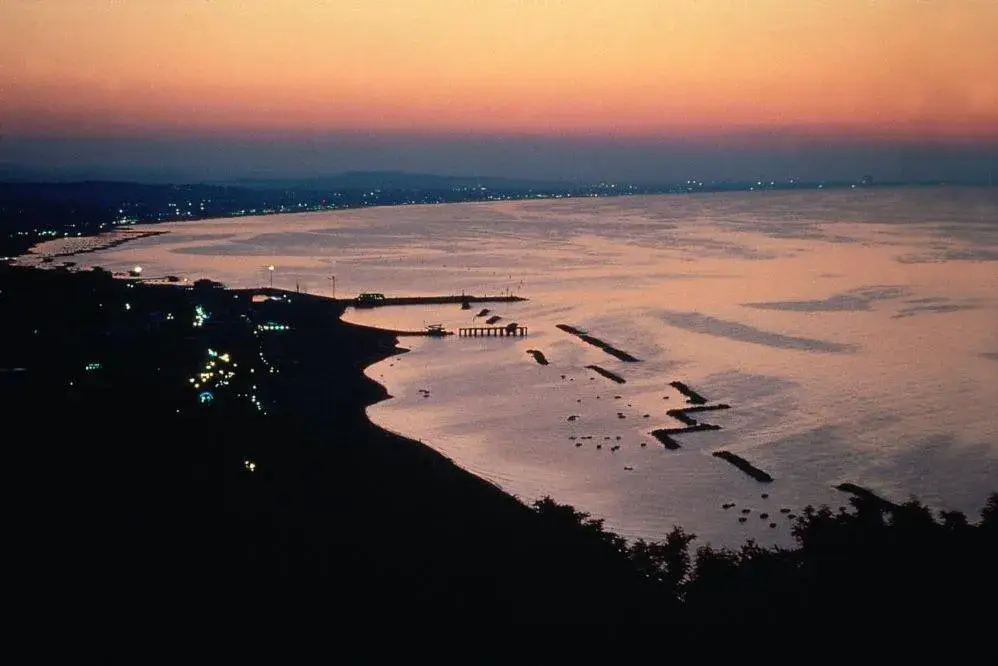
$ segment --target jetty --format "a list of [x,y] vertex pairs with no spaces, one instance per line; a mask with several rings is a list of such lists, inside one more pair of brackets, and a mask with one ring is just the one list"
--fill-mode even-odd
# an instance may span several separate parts
[[444,337],[454,335],[453,331],[446,330],[440,325],[428,325],[425,329],[419,330],[405,330],[378,328],[376,330],[393,335],[397,337]]
[[415,305],[453,304],[463,305],[467,303],[502,302],[506,303],[526,301],[526,298],[517,296],[492,296],[456,295],[430,296],[389,297],[379,293],[362,293],[349,302],[355,307],[362,308]]
[[458,329],[459,336],[466,337],[522,337],[527,335],[528,331],[527,327],[516,325],[518,324],[515,323],[505,326],[462,327]]

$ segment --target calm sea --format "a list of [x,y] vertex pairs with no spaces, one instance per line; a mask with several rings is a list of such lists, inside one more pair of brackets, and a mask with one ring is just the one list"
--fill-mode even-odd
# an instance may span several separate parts
[[[853,482],[896,501],[916,495],[933,507],[964,510],[976,518],[988,491],[998,490],[998,189],[934,188],[589,198],[400,207],[164,224],[171,233],[76,257],[79,262],[123,271],[138,263],[147,275],[209,277],[235,287],[276,286],[344,297],[372,291],[389,295],[516,294],[529,298],[523,303],[349,310],[347,320],[400,329],[484,325],[480,308],[530,328],[527,338],[404,338],[410,352],[367,369],[394,397],[368,409],[374,422],[433,446],[466,468],[528,502],[545,494],[605,519],[608,526],[629,537],[659,538],[675,523],[716,544],[789,542],[789,521],[781,509],[797,512],[806,504],[846,505],[848,496],[833,486]],[[722,429],[678,435],[679,450],[666,450],[649,432],[682,425],[665,411],[684,406],[684,397],[669,384],[678,380],[728,409],[691,415]],[[629,364],[555,327],[559,323],[578,327],[641,360]],[[712,453],[722,449],[736,453],[775,478],[763,485]],[[594,364],[627,380],[621,385],[590,369]],[[550,364],[541,366],[527,350],[542,351]]]

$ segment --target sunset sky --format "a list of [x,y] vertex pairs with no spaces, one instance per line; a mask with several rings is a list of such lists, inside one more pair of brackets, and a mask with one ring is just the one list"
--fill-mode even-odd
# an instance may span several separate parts
[[[274,164],[291,159],[289,146],[329,146],[329,164],[319,159],[309,169],[390,168],[404,156],[439,145],[481,153],[480,169],[489,170],[489,147],[499,136],[532,148],[557,171],[558,157],[544,151],[617,150],[633,145],[735,146],[742,152],[819,144],[826,149],[876,145],[882,150],[969,150],[980,162],[982,146],[998,146],[998,0],[280,0],[1,0],[0,7],[0,163],[80,160],[156,165],[151,146],[181,146],[205,139],[262,163],[268,156],[263,144],[285,143]],[[386,164],[373,164],[364,149],[376,146]],[[497,162],[492,169],[516,169],[514,155]]]

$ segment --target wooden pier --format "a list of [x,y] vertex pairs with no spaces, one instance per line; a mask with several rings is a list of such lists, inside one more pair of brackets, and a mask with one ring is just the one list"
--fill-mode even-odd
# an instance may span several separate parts
[[527,327],[521,326],[487,326],[485,327],[463,327],[458,329],[459,336],[466,337],[482,337],[495,336],[502,337],[506,336],[513,337],[522,337],[527,335],[528,331]]
[[468,295],[430,296],[396,297],[387,297],[383,294],[377,293],[362,293],[357,298],[347,300],[349,304],[359,308],[369,308],[391,306],[427,305],[442,304],[458,304],[462,305],[474,303],[512,303],[526,301],[526,298],[517,296],[480,296]]

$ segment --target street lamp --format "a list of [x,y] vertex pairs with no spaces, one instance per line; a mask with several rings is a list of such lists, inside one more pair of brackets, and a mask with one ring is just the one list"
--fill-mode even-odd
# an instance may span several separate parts
[[270,278],[270,287],[272,290],[273,286],[273,277],[275,269],[275,265],[269,265],[267,268]]

